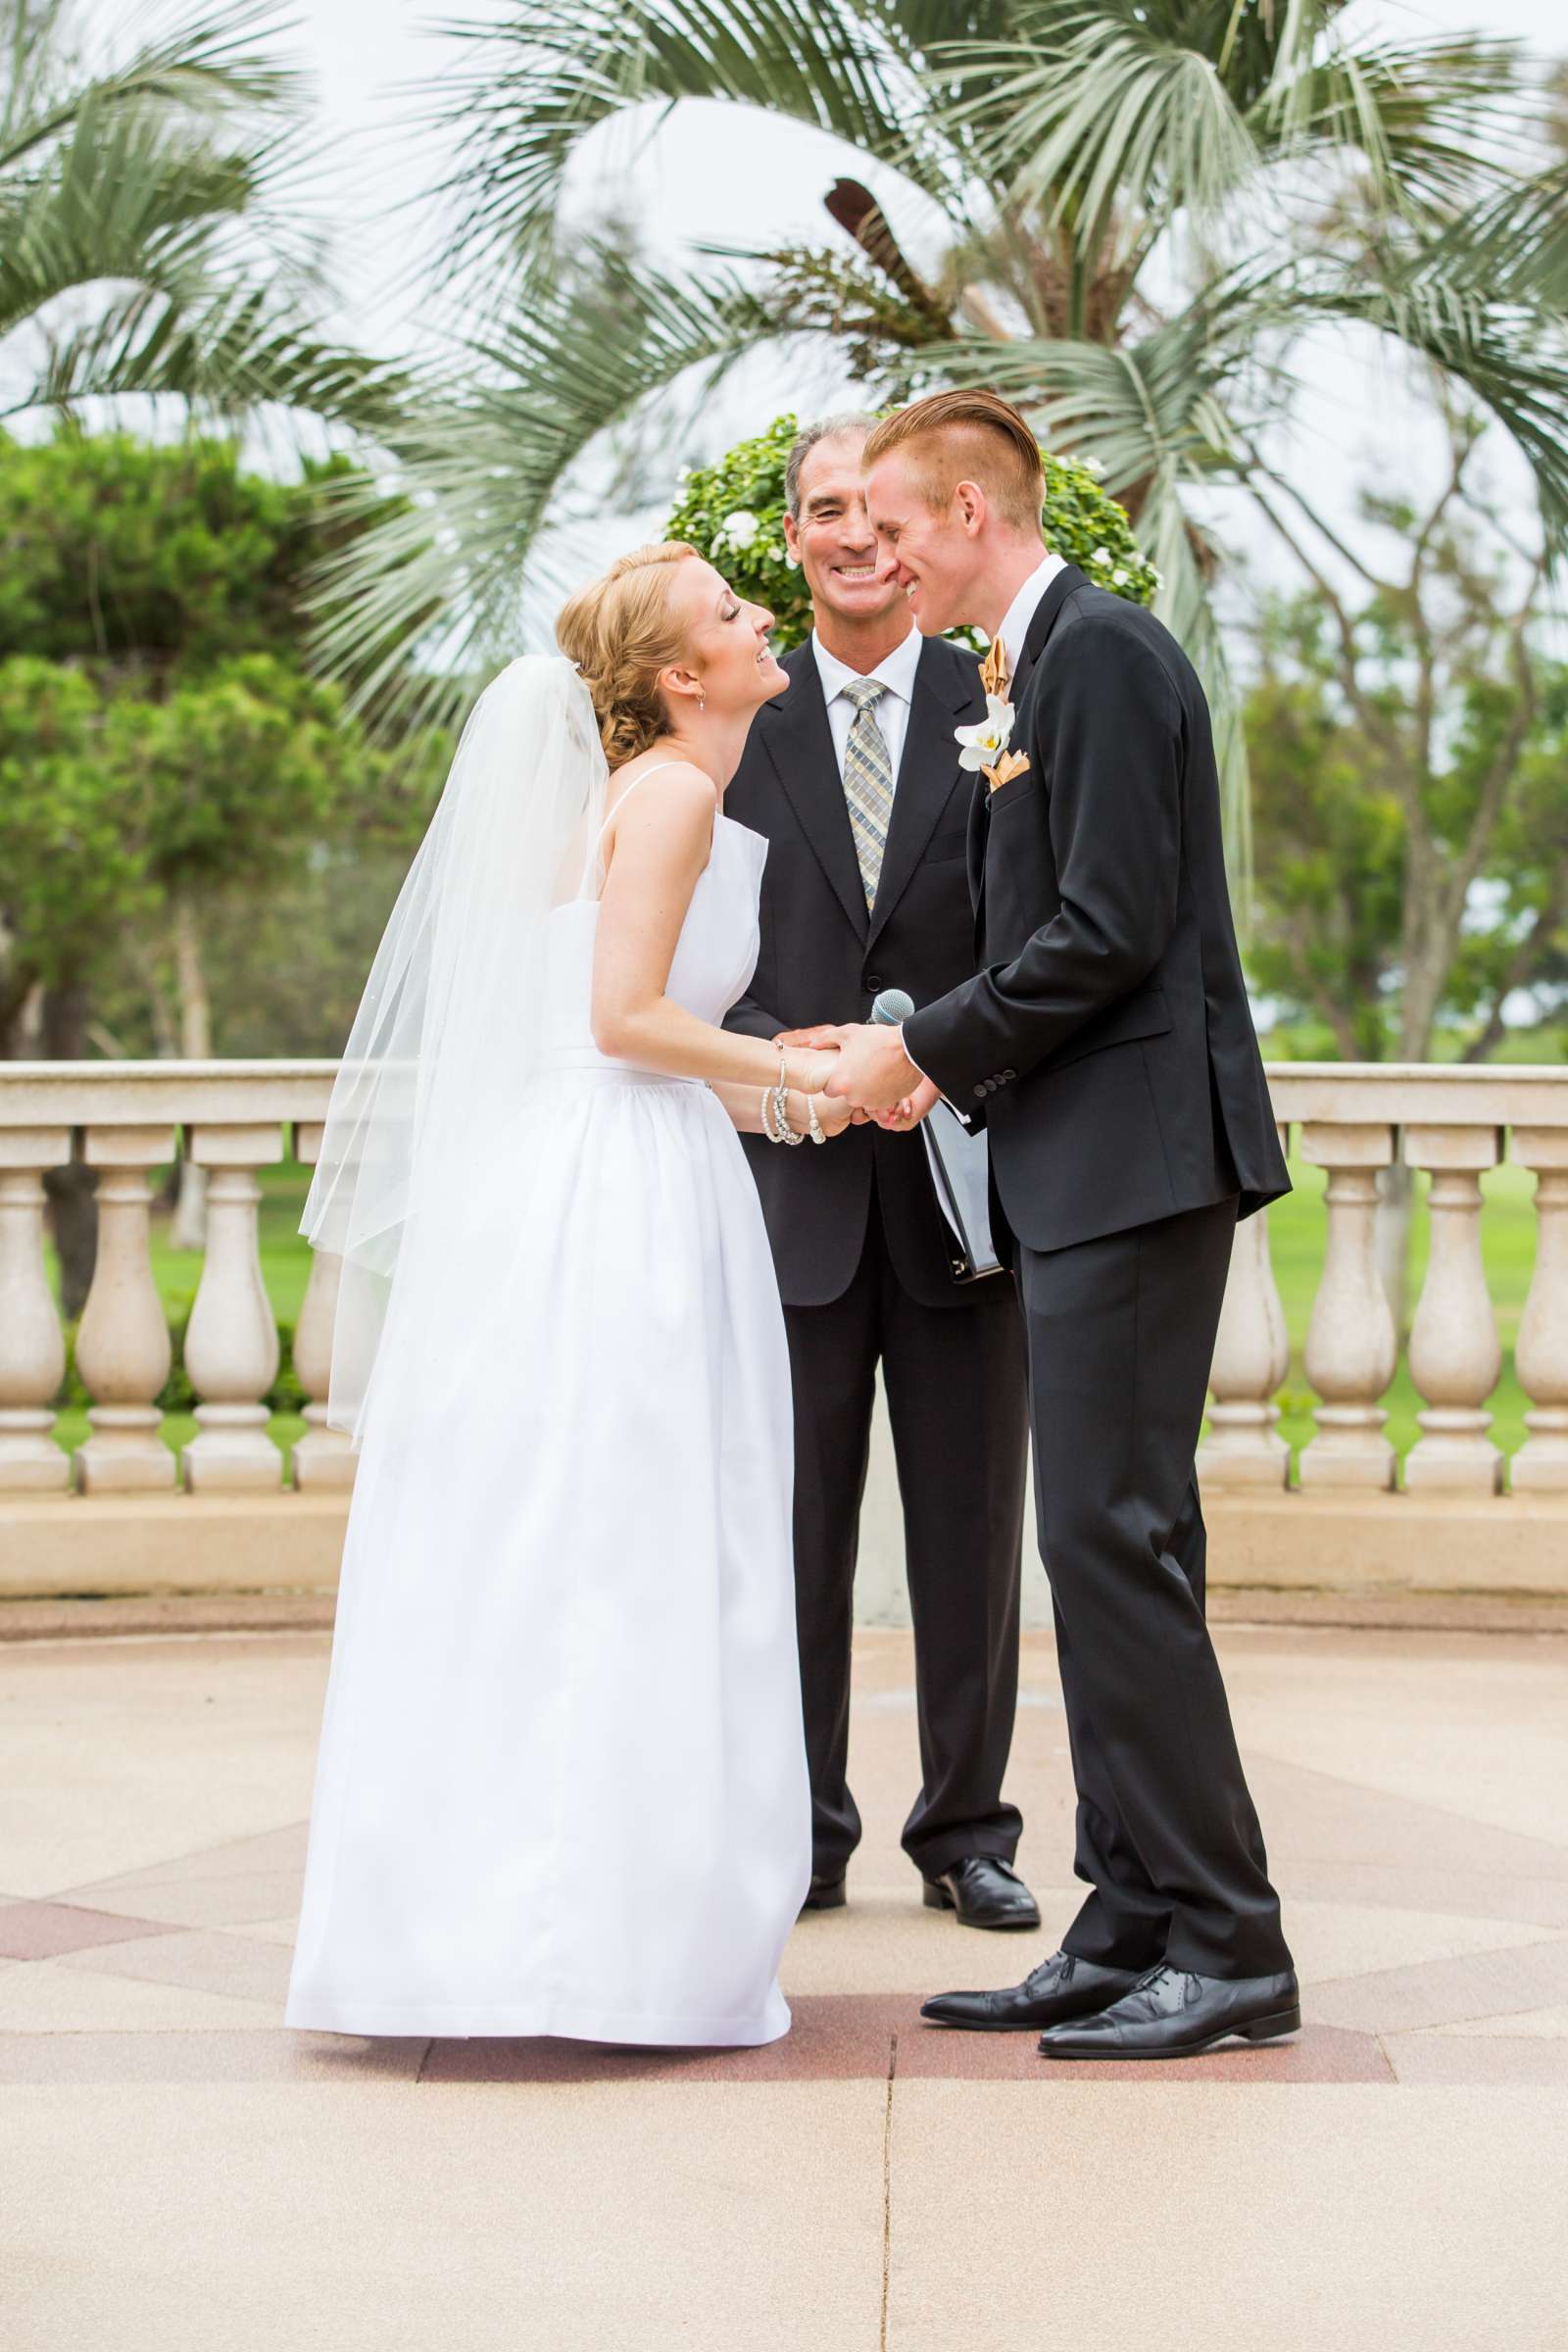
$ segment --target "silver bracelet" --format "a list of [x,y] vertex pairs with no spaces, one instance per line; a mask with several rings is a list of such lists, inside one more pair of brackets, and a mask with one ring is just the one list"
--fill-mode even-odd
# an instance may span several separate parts
[[781,1084],[775,1091],[775,1104],[780,1130],[779,1140],[791,1148],[798,1148],[807,1140],[805,1135],[796,1133],[789,1123],[787,1101],[788,1089]]

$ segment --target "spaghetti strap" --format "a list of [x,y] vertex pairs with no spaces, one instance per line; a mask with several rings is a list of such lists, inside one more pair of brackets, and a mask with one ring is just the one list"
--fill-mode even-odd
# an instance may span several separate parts
[[579,899],[586,891],[609,825],[634,792],[652,776],[675,765],[689,765],[689,761],[681,760],[666,760],[651,766],[629,784],[607,814],[588,850],[578,892]]

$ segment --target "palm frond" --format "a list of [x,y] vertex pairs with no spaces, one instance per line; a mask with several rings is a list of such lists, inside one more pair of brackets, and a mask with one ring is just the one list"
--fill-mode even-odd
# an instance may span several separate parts
[[1512,438],[1533,472],[1548,546],[1557,562],[1568,556],[1568,333],[1560,317],[1522,302],[1511,289],[1498,294],[1478,285],[1471,258],[1433,249],[1380,275],[1369,271],[1340,273],[1300,287],[1293,298],[1289,323],[1298,330],[1318,320],[1367,325],[1412,356],[1430,363]]
[[90,324],[58,341],[19,406],[71,408],[84,400],[174,395],[201,412],[231,421],[271,405],[382,437],[396,429],[407,386],[400,373],[318,335],[269,291],[241,286],[182,293],[140,287],[110,303]]
[[51,72],[71,11],[53,7],[31,10],[13,0],[10,42],[0,47],[0,173],[71,133],[81,111],[153,111],[168,122],[173,118],[210,124],[216,117],[273,114],[289,108],[301,86],[299,74],[269,56],[260,43],[285,20],[273,0],[249,0],[176,23],[119,63],[87,74]]
[[[941,45],[932,56],[932,72],[960,92],[945,114],[952,128],[973,127],[992,170],[1009,179],[1014,203],[1044,206],[1049,218],[1073,221],[1082,251],[1095,252],[1103,244],[1112,210],[1129,201],[1165,219],[1184,209],[1212,215],[1255,172],[1259,157],[1251,132],[1211,59],[1184,40],[1168,38],[1155,20],[1080,0],[1026,15],[1022,38],[995,43],[956,42]],[[998,83],[1006,90],[1006,107],[997,107]]]
[[566,173],[584,140],[604,123],[652,106],[667,111],[686,99],[719,100],[760,109],[835,135],[905,175],[957,219],[964,209],[960,160],[932,133],[900,8],[854,0],[529,0],[506,24],[451,27],[476,51],[471,70],[442,76],[440,115],[461,132],[460,161],[446,191],[459,205],[451,259],[535,273],[554,254],[556,222]]
[[1522,45],[1488,34],[1400,43],[1334,40],[1317,56],[1272,78],[1249,119],[1261,148],[1273,158],[1295,163],[1359,158],[1373,201],[1390,211],[1449,213],[1513,172],[1503,158],[1519,141],[1539,104],[1528,88]]
[[1568,314],[1568,161],[1564,159],[1531,181],[1507,185],[1487,205],[1456,225],[1440,241],[1438,250],[1446,269],[1498,299],[1519,301],[1559,315]]
[[[932,72],[958,92],[944,108],[950,127],[974,124],[978,149],[994,172],[1011,174],[1014,196],[1072,222],[1081,252],[1099,250],[1112,210],[1144,212],[1159,224],[1186,213],[1217,220],[1269,166],[1356,165],[1378,208],[1415,213],[1471,202],[1507,171],[1499,156],[1540,113],[1519,44],[1484,35],[1399,43],[1348,37],[1324,0],[1254,12],[1243,2],[1196,7],[1179,0],[1031,0],[1012,38],[991,43],[954,39],[933,51]],[[1008,91],[1005,109],[995,103],[999,82]]]
[[[634,265],[622,252],[589,251],[574,280],[526,310],[474,354],[471,377],[407,404],[415,421],[388,436],[403,503],[355,539],[322,579],[318,657],[349,683],[358,703],[392,716],[448,717],[462,705],[475,676],[516,646],[524,572],[538,585],[553,534],[581,518],[568,494],[571,470],[603,434],[635,418],[647,400],[698,369],[707,385],[774,330],[746,285],[720,273],[695,289]],[[410,660],[424,657],[417,677]]]
[[265,163],[235,155],[195,151],[184,137],[172,137],[151,116],[108,116],[91,103],[79,111],[73,135],[34,177],[14,172],[0,184],[0,333],[19,324],[63,291],[96,282],[127,279],[172,292],[210,247],[218,222],[236,219],[251,206],[265,173]]

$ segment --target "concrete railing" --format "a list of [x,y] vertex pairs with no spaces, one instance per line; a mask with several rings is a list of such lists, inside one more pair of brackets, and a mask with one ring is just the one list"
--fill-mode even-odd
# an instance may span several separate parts
[[[141,1526],[112,1582],[133,1581],[166,1556],[176,1521],[254,1526],[242,1499],[281,1495],[267,1518],[272,1532],[215,1581],[329,1580],[355,1457],[324,1417],[337,1267],[316,1257],[293,1340],[307,1427],[286,1459],[269,1433],[266,1397],[278,1372],[278,1337],[262,1279],[258,1243],[259,1171],[287,1155],[314,1162],[335,1067],[329,1061],[0,1065],[0,1522],[17,1538],[0,1566],[0,1590],[90,1588],[95,1523]],[[1327,1174],[1324,1257],[1304,1351],[1317,1424],[1287,1500],[1289,1452],[1277,1426],[1289,1346],[1263,1217],[1240,1227],[1214,1361],[1212,1413],[1200,1463],[1212,1520],[1254,1531],[1235,1551],[1234,1581],[1272,1581],[1286,1524],[1301,1525],[1298,1566],[1277,1570],[1284,1582],[1309,1581],[1326,1539],[1305,1533],[1314,1513],[1329,1512],[1345,1558],[1351,1526],[1404,1520],[1397,1582],[1421,1576],[1433,1506],[1450,1505],[1473,1529],[1437,1582],[1472,1581],[1568,1589],[1568,1069],[1284,1064],[1268,1072],[1282,1134]],[[1501,1358],[1481,1254],[1482,1173],[1505,1155],[1536,1173],[1537,1249],[1514,1362],[1529,1402],[1527,1440],[1511,1464],[1512,1506],[1487,1405]],[[173,1155],[177,1129],[193,1161],[208,1171],[208,1245],[184,1344],[198,1432],[176,1456],[164,1442],[158,1399],[170,1373],[170,1338],[150,1260],[151,1176]],[[1400,1495],[1381,1400],[1396,1370],[1396,1337],[1381,1279],[1374,1233],[1379,1172],[1399,1160],[1430,1173],[1431,1248],[1406,1359],[1423,1406]],[[75,1156],[98,1170],[99,1243],[95,1275],[77,1332],[76,1366],[89,1397],[87,1438],[68,1456],[53,1436],[65,1343],[45,1270],[42,1176]],[[902,1554],[887,1464],[874,1465],[861,1579],[867,1615],[898,1614]],[[1510,1515],[1534,1523],[1527,1564],[1515,1575],[1473,1527]],[[55,1505],[74,1490],[69,1550]]]
[[[87,1496],[186,1490],[216,1494],[277,1490],[284,1482],[284,1459],[269,1434],[266,1396],[279,1370],[278,1335],[262,1278],[258,1242],[259,1170],[284,1158],[290,1130],[297,1158],[315,1161],[336,1065],[326,1061],[0,1065],[0,1492],[65,1492],[73,1483]],[[208,1242],[185,1340],[184,1364],[196,1396],[197,1434],[176,1458],[163,1441],[157,1400],[171,1370],[171,1339],[150,1262],[151,1173],[173,1155],[178,1127],[193,1162],[208,1171]],[[71,1458],[52,1440],[52,1406],[65,1367],[62,1331],[44,1271],[42,1175],[74,1154],[98,1172],[98,1248],[95,1271],[76,1334],[76,1366],[87,1392],[89,1435]],[[294,1364],[306,1396],[307,1432],[292,1449],[293,1481],[301,1489],[351,1485],[354,1459],[346,1440],[325,1428],[325,1402],[336,1282],[336,1261],[317,1256],[294,1336]]]
[[[1420,1437],[1405,1461],[1408,1490],[1498,1495],[1503,1488],[1503,1456],[1491,1439],[1488,1403],[1502,1361],[1481,1250],[1482,1172],[1508,1154],[1536,1175],[1537,1240],[1534,1274],[1516,1344],[1515,1372],[1533,1406],[1525,1417],[1531,1434],[1511,1466],[1515,1489],[1568,1491],[1568,1068],[1491,1070],[1466,1066],[1285,1064],[1267,1072],[1283,1138],[1295,1133],[1300,1157],[1327,1170],[1325,1255],[1305,1344],[1306,1378],[1318,1398],[1315,1435],[1299,1457],[1301,1490],[1389,1491],[1396,1480],[1381,1400],[1397,1369],[1397,1338],[1379,1267],[1375,1232],[1379,1173],[1398,1160],[1430,1174],[1431,1244],[1427,1269],[1409,1337],[1407,1366],[1423,1404]],[[1271,1268],[1266,1218],[1239,1226],[1213,1364],[1211,1431],[1199,1459],[1205,1493],[1229,1487],[1285,1487],[1290,1463],[1273,1400],[1289,1368],[1285,1320]]]

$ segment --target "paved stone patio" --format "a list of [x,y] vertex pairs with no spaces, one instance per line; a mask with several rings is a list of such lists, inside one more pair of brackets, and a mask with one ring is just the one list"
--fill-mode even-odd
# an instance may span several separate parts
[[1066,1746],[1048,1638],[1029,1637],[1011,1788],[1029,1823],[1021,1859],[1047,1913],[1039,1936],[981,1936],[925,1910],[896,1843],[915,1766],[907,1636],[860,1635],[853,1768],[868,1830],[845,1911],[804,1921],[786,1956],[795,2033],[761,2052],[637,2055],[559,2043],[353,2041],[280,2028],[326,1654],[321,1631],[198,1632],[0,1642],[0,2337],[9,2352],[1033,2352],[1157,2343],[1163,2352],[1557,2352],[1568,2345],[1562,2214],[1568,2160],[1568,1640],[1553,1631],[1428,1632],[1264,1624],[1220,1631],[1233,1700],[1304,1983],[1306,2027],[1298,2041],[1155,2069],[1049,2066],[1026,2037],[939,2034],[916,2019],[923,1991],[1011,1979],[1049,1951],[1071,1908]]

